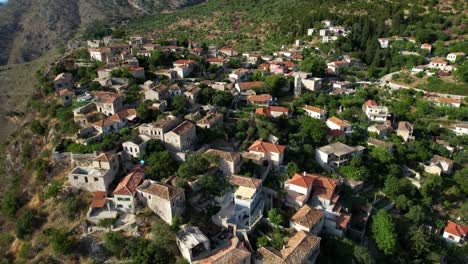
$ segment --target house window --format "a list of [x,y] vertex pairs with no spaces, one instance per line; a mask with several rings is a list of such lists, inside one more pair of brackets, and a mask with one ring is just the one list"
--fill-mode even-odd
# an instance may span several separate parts
[[85,183],[88,183],[88,178],[86,177],[84,177],[85,181]]
[[96,177],[94,177],[94,181],[97,182],[99,179]]
[[74,180],[78,180],[78,176],[73,176]]

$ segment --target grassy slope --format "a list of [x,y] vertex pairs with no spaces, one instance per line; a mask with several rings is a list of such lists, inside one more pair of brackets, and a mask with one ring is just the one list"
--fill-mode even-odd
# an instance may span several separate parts
[[0,128],[0,142],[13,132],[17,125],[12,120],[7,118],[6,115],[9,111],[23,112],[27,110],[27,104],[34,90],[36,83],[36,79],[34,75],[36,71],[44,68],[44,66],[55,61],[60,56],[56,51],[52,51],[38,59],[28,63],[2,66],[0,68],[0,122],[2,125]]

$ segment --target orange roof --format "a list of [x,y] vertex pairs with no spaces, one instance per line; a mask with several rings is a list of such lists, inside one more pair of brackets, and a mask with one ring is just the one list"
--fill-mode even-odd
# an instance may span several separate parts
[[325,110],[321,109],[317,107],[311,106],[305,106],[303,109],[314,112],[322,114],[323,113],[325,113]]
[[106,192],[102,191],[96,191],[98,192],[94,192],[93,195],[91,206],[91,208],[101,208],[106,204],[106,200],[105,195],[106,197]]
[[271,100],[272,100],[272,96],[267,94],[264,94],[260,95],[252,95],[248,96],[247,100],[251,102],[265,102]]
[[143,179],[144,177],[145,171],[141,165],[137,165],[126,175],[118,185],[112,194],[117,195],[131,195],[135,194],[137,188],[140,183]]
[[59,96],[69,95],[73,95],[75,94],[74,90],[67,88],[68,89],[63,89],[58,91]]
[[447,103],[451,103],[458,104],[462,103],[462,100],[460,99],[449,98],[443,97],[430,97],[429,100],[434,102]]
[[287,114],[289,111],[290,110],[286,107],[274,106],[268,106],[270,107],[262,108],[257,108],[255,111],[256,114],[261,115],[271,116],[271,112],[278,112]]
[[271,143],[260,141],[255,141],[249,148],[248,150],[251,151],[266,153],[268,152],[283,153],[286,147],[287,146],[273,144]]
[[176,60],[178,61],[174,61],[173,64],[180,64],[184,65],[191,64],[195,62],[194,60]]
[[351,215],[343,214],[341,214],[338,219],[337,223],[342,229],[346,229],[351,218]]
[[377,101],[372,100],[368,100],[365,102],[365,106],[377,106],[379,105],[375,102]]
[[464,226],[456,223],[449,220],[445,229],[444,228],[444,232],[446,232],[457,236],[460,237],[468,235],[468,226]]
[[242,90],[246,90],[254,88],[263,86],[264,84],[264,82],[260,81],[254,81],[252,82],[246,82],[238,83],[239,89]]
[[434,59],[430,61],[431,63],[442,64],[447,64],[447,62],[443,60],[439,59]]
[[351,126],[350,124],[334,116],[332,117],[327,120],[335,124],[336,124],[341,127],[346,127]]
[[299,186],[307,189],[311,187],[314,181],[314,178],[309,176],[310,175],[303,175],[296,173],[292,178],[288,180],[288,183],[291,184]]
[[207,61],[206,62],[212,63],[210,62],[217,63],[221,63],[226,61],[225,59],[217,58],[209,58],[205,60]]

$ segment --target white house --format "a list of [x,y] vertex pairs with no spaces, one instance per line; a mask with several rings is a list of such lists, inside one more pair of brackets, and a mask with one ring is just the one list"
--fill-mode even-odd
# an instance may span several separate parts
[[262,160],[266,160],[270,162],[276,166],[278,166],[282,164],[284,156],[284,152],[286,148],[286,146],[274,144],[267,142],[260,141],[256,141],[248,148],[248,152],[259,156]]
[[363,110],[366,115],[370,121],[381,122],[385,122],[390,115],[389,112],[388,107],[384,106],[380,106],[373,100],[367,100],[363,106]]
[[144,179],[145,171],[143,167],[139,165],[137,165],[122,179],[115,189],[113,193],[114,198],[114,202],[117,208],[124,211],[133,213],[135,211],[136,201],[136,196],[137,188]]
[[463,226],[465,225],[458,224],[449,220],[444,230],[443,236],[448,242],[455,243],[463,243],[465,240],[468,234],[468,226]]
[[398,136],[402,137],[405,143],[411,140],[414,140],[415,137],[413,135],[413,125],[410,123],[406,121],[402,121],[398,123],[398,127],[396,131]]
[[464,58],[465,57],[465,53],[463,52],[458,52],[454,53],[449,53],[446,58],[449,61],[453,63],[457,61],[456,60],[460,58]]
[[146,145],[151,138],[145,135],[139,135],[129,140],[122,143],[122,146],[125,152],[130,155],[136,158],[140,155],[146,154],[145,153]]
[[326,121],[327,126],[332,130],[339,130],[345,133],[346,134],[352,134],[353,132],[352,125],[347,122],[340,119],[334,116],[333,116]]
[[461,123],[454,125],[454,129],[453,129],[456,134],[459,135],[468,135],[468,123]]
[[330,167],[335,168],[345,165],[349,164],[349,163],[353,157],[358,155],[362,155],[363,151],[364,151],[365,147],[360,146],[352,147],[347,145],[340,142],[337,142],[332,144],[321,147],[316,150],[315,160],[323,167],[326,168]]
[[185,259],[191,263],[201,258],[205,257],[209,254],[210,250],[210,240],[202,233],[198,227],[190,226],[185,224],[181,226],[179,230],[176,234],[176,242],[179,249],[182,255]]
[[448,64],[448,62],[440,59],[434,59],[432,60],[431,60],[428,67],[434,69],[444,70],[445,68]]
[[175,216],[180,216],[184,212],[185,208],[185,195],[184,190],[170,185],[149,180],[145,180],[137,189],[137,197],[142,203],[153,211],[164,220],[167,224],[172,224],[172,221]]
[[317,91],[321,89],[322,85],[322,78],[314,77],[313,78],[311,73],[301,72],[296,72],[295,74],[294,72],[295,79],[294,84],[295,86],[295,90],[297,90],[301,91],[303,86],[306,90]]
[[327,117],[327,111],[324,110],[317,107],[311,106],[307,106],[303,107],[304,110],[306,115],[316,119],[319,119],[325,121]]

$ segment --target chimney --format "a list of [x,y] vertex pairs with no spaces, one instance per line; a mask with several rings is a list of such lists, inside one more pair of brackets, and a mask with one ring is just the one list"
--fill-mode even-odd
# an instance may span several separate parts
[[306,171],[304,171],[303,174],[303,176],[306,176]]

